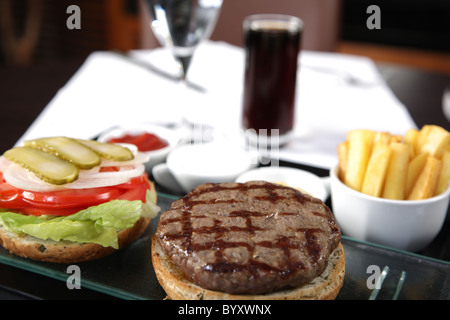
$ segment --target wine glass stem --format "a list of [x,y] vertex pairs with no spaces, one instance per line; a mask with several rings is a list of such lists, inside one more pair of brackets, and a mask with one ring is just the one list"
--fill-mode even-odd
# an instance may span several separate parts
[[178,59],[181,65],[182,69],[181,81],[186,79],[187,72],[191,61],[192,56],[184,56],[182,57],[178,57]]

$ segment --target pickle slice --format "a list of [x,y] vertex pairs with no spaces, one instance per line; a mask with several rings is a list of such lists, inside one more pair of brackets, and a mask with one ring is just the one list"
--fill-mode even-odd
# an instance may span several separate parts
[[65,137],[51,137],[49,138],[43,138],[27,141],[25,142],[25,146],[39,149],[53,154],[63,159],[72,163],[81,169],[90,169],[101,164],[101,159],[98,154],[89,148],[73,139]]
[[133,153],[129,149],[119,145],[115,144],[99,142],[95,140],[80,140],[80,139],[76,141],[78,141],[96,152],[101,156],[109,160],[118,161],[126,161],[134,159]]
[[60,185],[72,182],[78,178],[79,170],[75,165],[60,158],[50,153],[37,149],[24,146],[26,147],[17,147],[9,150],[4,153],[4,157],[13,162],[14,162],[31,171],[42,180],[55,185]]

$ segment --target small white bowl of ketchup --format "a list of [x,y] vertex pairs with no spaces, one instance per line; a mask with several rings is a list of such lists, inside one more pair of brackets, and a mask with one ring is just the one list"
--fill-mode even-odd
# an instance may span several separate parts
[[170,150],[181,142],[181,138],[175,131],[156,125],[142,125],[135,128],[115,128],[102,134],[98,139],[100,142],[119,143],[128,143],[136,145],[139,151],[143,152],[149,155],[150,159],[146,164],[146,168],[147,172],[151,172],[151,169],[157,164],[164,162]]

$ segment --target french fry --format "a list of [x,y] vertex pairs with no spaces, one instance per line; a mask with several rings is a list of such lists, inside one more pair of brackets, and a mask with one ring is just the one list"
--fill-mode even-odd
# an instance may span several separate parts
[[338,145],[338,154],[339,170],[338,175],[341,181],[345,181],[346,171],[347,171],[348,159],[348,141],[344,141]]
[[338,145],[339,171],[337,176],[349,187],[366,194],[389,199],[408,200],[425,199],[442,193],[450,186],[450,132],[438,125],[425,125],[420,129],[409,129],[404,136],[381,131],[375,131],[363,129],[350,131],[347,134],[347,140]]
[[374,131],[361,129],[359,130],[354,130],[348,133],[348,140],[349,144],[347,170],[344,183],[355,190],[360,191],[362,186],[367,165],[371,152],[374,134]]
[[434,196],[435,192],[439,178],[440,173],[442,164],[440,160],[432,156],[427,156],[427,159],[425,165],[414,186],[411,192],[407,198],[409,200],[417,200],[424,199]]
[[436,189],[435,194],[436,195],[438,195],[442,193],[447,189],[450,179],[450,150],[448,150],[443,154],[442,159],[442,164],[441,171]]
[[409,162],[408,169],[406,187],[406,195],[409,195],[418,177],[422,171],[425,165],[426,160],[428,156],[429,155],[425,153],[421,153],[415,157]]
[[396,142],[401,143],[403,140],[403,136],[401,135],[390,135],[390,143]]
[[424,125],[419,131],[417,135],[415,147],[415,153],[417,154],[422,153],[422,147],[425,143],[432,126],[430,125]]
[[381,194],[385,179],[387,169],[389,162],[391,152],[391,148],[384,141],[380,140],[380,141],[374,143],[373,150],[368,163],[362,187],[362,193],[364,193],[372,196],[379,197]]
[[419,130],[415,129],[410,129],[405,133],[404,142],[404,143],[410,146],[411,159],[415,157],[416,153],[416,147],[415,149],[417,139],[419,132]]
[[429,127],[426,140],[422,143],[420,151],[424,153],[429,153],[430,155],[440,159],[450,143],[450,133],[443,128],[435,125]]
[[387,145],[391,142],[391,135],[387,132],[376,132],[374,135],[374,139],[373,143],[375,144],[379,142],[383,143]]
[[386,174],[386,178],[384,187],[382,195],[383,198],[399,200],[403,200],[405,197],[405,191],[407,175],[407,171],[409,159],[409,148],[406,144],[400,143],[392,143],[390,146],[391,150],[391,154]]

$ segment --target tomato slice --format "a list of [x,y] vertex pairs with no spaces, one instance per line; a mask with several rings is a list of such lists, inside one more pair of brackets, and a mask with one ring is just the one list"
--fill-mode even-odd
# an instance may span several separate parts
[[30,215],[40,216],[41,215],[64,216],[70,215],[78,212],[87,208],[88,207],[83,207],[61,208],[50,208],[36,207],[28,206],[30,207],[25,207],[18,210],[17,211],[23,214]]
[[25,214],[40,215],[67,215],[75,213],[88,207],[96,205],[116,199],[131,200],[140,200],[145,202],[146,198],[146,192],[150,187],[147,174],[132,178],[129,182],[115,186],[83,189],[71,189],[49,192],[37,192],[22,190],[14,187],[5,182],[0,175],[0,208],[15,210]]
[[24,206],[20,193],[20,189],[18,189],[10,185],[4,181],[2,173],[0,171],[0,208],[20,208]]
[[26,206],[22,198],[19,193],[16,193],[8,195],[2,194],[0,192],[0,208],[8,208],[12,209],[17,208],[22,208]]
[[121,194],[119,189],[112,187],[102,187],[100,188],[65,190],[50,192],[46,193],[40,192],[22,191],[23,200],[28,203],[45,207],[51,207],[55,206],[60,207],[79,207],[79,206],[96,204],[113,199]]
[[142,187],[128,188],[122,190],[126,191],[116,198],[122,200],[140,200],[145,203],[146,197],[146,190],[149,188]]
[[140,200],[145,203],[146,199],[146,193],[149,188],[150,190],[150,185],[147,176],[142,176],[131,179],[129,182],[116,186],[120,189],[125,192],[116,199],[129,200]]

